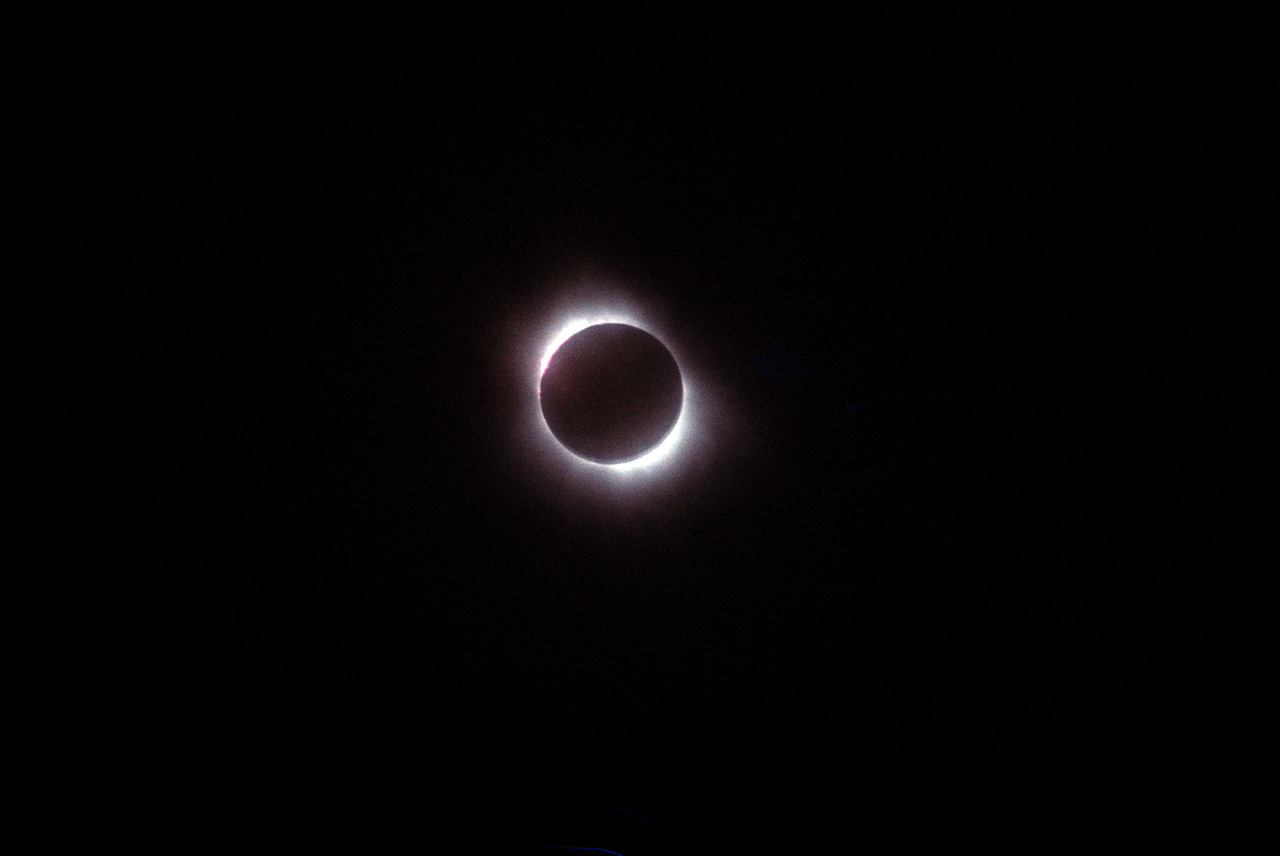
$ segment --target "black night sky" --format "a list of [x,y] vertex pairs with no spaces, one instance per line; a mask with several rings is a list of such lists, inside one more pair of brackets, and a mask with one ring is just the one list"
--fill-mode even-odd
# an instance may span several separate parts
[[[1274,566],[1274,406],[1261,296],[1263,223],[1251,212],[1276,189],[1264,161],[1262,39],[1246,24],[1138,15],[1106,21],[973,19],[907,13],[815,22],[586,20],[549,35],[546,22],[442,21],[434,17],[120,18],[33,24],[31,82],[19,99],[33,185],[31,308],[17,323],[24,467],[32,476],[36,624],[19,657],[35,679],[20,747],[34,756],[27,789],[54,829],[121,823],[191,835],[271,827],[293,836],[482,853],[577,845],[634,854],[725,852],[743,842],[791,853],[830,839],[852,847],[889,833],[949,839],[963,823],[1068,830],[1103,821],[1162,831],[1256,818],[1254,712],[1261,685],[1261,571]],[[691,459],[652,483],[608,493],[573,479],[519,430],[531,390],[525,357],[573,295],[605,282],[659,316],[712,403]]]

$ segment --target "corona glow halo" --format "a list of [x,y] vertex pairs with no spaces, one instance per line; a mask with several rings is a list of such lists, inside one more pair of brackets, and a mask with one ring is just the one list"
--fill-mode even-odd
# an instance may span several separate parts
[[[532,407],[536,412],[537,431],[548,452],[575,470],[611,480],[617,478],[654,477],[671,472],[682,459],[692,432],[697,429],[699,400],[681,355],[661,328],[632,308],[622,308],[615,306],[587,311],[580,309],[567,317],[562,316],[546,327],[533,381]],[[658,341],[673,359],[680,376],[680,407],[673,425],[657,445],[632,459],[616,462],[599,462],[575,453],[553,433],[542,407],[542,380],[556,353],[567,341],[588,328],[608,324],[619,324],[635,328]]]

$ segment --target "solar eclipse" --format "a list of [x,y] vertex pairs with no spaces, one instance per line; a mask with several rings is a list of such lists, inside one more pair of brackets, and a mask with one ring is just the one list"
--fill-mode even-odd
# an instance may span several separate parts
[[674,322],[663,301],[592,278],[562,287],[535,311],[541,320],[529,319],[512,328],[519,376],[521,419],[511,427],[516,431],[522,469],[541,484],[574,496],[585,490],[600,499],[610,495],[625,502],[656,497],[652,490],[667,491],[705,469],[716,433],[709,409],[708,387],[697,366],[696,351],[686,347],[687,330]]
[[543,372],[539,387],[540,406],[548,429],[563,446],[581,458],[604,465],[624,464],[646,455],[661,444],[675,426],[683,406],[683,386],[680,370],[672,354],[654,335],[622,322],[591,325],[567,338],[553,354]]

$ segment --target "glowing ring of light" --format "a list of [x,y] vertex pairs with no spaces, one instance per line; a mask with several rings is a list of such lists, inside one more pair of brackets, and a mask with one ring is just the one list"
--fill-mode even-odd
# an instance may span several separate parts
[[[658,475],[669,471],[680,458],[682,450],[688,446],[688,438],[698,427],[698,396],[678,349],[672,347],[667,338],[640,317],[638,312],[619,308],[608,308],[589,312],[580,312],[552,326],[547,335],[534,378],[534,404],[541,433],[571,465],[605,474],[621,476],[644,475]],[[659,444],[640,457],[622,463],[598,463],[579,456],[562,444],[551,431],[542,412],[540,397],[542,377],[555,353],[565,341],[586,328],[605,323],[620,323],[635,327],[655,336],[673,356],[681,373],[682,395],[681,410],[674,425]]]

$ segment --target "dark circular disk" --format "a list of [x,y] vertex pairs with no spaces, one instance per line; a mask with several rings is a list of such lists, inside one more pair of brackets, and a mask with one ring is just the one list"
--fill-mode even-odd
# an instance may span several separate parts
[[553,355],[540,381],[540,398],[543,415],[553,435],[572,452],[596,463],[615,464],[635,460],[660,444],[676,424],[682,408],[683,388],[680,370],[670,351],[654,336],[628,324],[608,323],[590,326],[566,340]]

